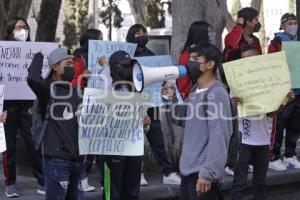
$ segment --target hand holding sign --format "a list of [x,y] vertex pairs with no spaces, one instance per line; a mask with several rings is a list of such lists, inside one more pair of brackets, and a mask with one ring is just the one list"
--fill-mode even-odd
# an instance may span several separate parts
[[237,96],[243,98],[243,102],[238,105],[239,116],[241,117],[257,115],[276,111],[285,99],[291,88],[291,81],[288,66],[286,61],[285,52],[277,53],[266,55],[251,57],[230,62],[224,64],[224,69],[227,81],[232,92]]

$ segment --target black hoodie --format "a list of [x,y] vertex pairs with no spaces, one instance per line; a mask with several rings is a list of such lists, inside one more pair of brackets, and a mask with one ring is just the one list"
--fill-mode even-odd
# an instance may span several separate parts
[[[79,111],[76,113],[77,110],[82,101],[82,99],[78,93],[79,91],[70,85],[62,84],[56,84],[55,91],[56,96],[50,98],[50,86],[55,81],[50,78],[46,79],[41,77],[43,64],[43,54],[37,53],[34,57],[29,69],[28,77],[27,81],[29,86],[37,96],[42,112],[46,114],[47,105],[50,104],[50,116],[44,137],[44,153],[45,157],[66,159],[69,160],[80,160],[78,142],[78,126],[77,115]],[[65,97],[64,99],[57,98],[57,97]],[[69,93],[71,97],[67,97]]]

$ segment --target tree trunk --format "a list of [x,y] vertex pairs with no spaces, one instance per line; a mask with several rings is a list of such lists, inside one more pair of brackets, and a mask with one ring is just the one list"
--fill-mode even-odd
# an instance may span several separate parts
[[10,18],[17,16],[27,19],[28,17],[32,2],[32,0],[12,0],[8,1],[6,0],[1,0],[0,3],[0,37],[1,39],[4,37],[7,23]]
[[[184,45],[189,27],[193,22],[201,20],[207,21],[212,27],[213,31],[216,31],[216,36],[217,46],[221,48],[222,40],[222,34],[226,24],[226,15],[228,18],[228,12],[227,8],[226,1],[222,0],[214,0],[216,1],[208,0],[173,0],[172,3],[173,28],[172,41],[171,51],[174,63],[177,63],[180,52]],[[183,129],[175,125],[171,125],[167,123],[166,117],[161,120],[162,128],[168,137],[165,142],[169,154],[169,158],[177,167],[179,159],[180,153],[181,142],[183,137]]]
[[13,17],[17,16],[24,17],[26,19],[28,17],[32,2],[32,0],[11,0],[10,3],[9,17]]
[[56,30],[59,13],[62,0],[42,0],[42,2],[39,16],[38,21],[38,26],[36,36],[36,41],[46,41],[51,42],[55,41]]
[[263,53],[265,52],[267,43],[266,38],[265,22],[264,17],[264,6],[262,1],[261,4],[260,12],[259,16],[259,20],[261,24],[261,29],[259,33],[259,36],[262,49]]
[[128,2],[130,6],[131,12],[135,20],[135,23],[137,23],[145,25],[145,14],[144,16],[145,10],[145,0],[128,0]]
[[293,13],[294,15],[296,11],[296,0],[289,0],[289,12]]
[[252,0],[251,5],[251,7],[257,10],[258,11],[260,11],[261,6],[262,4],[261,5],[262,0]]
[[227,8],[226,1],[222,0],[210,1],[212,0],[200,0],[196,1],[192,0],[172,0],[173,26],[173,31],[171,53],[172,53],[173,61],[177,63],[180,52],[182,50],[187,34],[190,25],[195,21],[203,20],[208,22],[212,26],[212,30],[216,32],[216,36],[217,46],[221,48],[222,40],[222,35],[224,28],[226,24],[226,16],[228,12]]

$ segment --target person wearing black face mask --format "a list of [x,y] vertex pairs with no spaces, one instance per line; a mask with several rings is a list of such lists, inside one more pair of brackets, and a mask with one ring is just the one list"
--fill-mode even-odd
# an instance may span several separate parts
[[[182,175],[181,192],[180,199],[185,200],[192,200],[197,199],[201,200],[214,199],[223,199],[219,189],[221,181],[223,177],[223,171],[226,161],[229,143],[232,131],[232,121],[227,117],[232,116],[230,105],[230,99],[224,85],[217,80],[217,70],[221,65],[221,53],[217,47],[207,42],[202,42],[190,49],[190,56],[187,69],[190,77],[195,83],[190,94],[188,101],[187,113],[191,113],[195,108],[197,111],[197,115],[191,114],[189,119],[185,123],[184,135],[181,155],[180,160],[180,171]],[[214,112],[214,117],[209,116]],[[216,114],[217,110],[221,112]]]
[[139,24],[135,24],[129,28],[126,38],[126,41],[130,43],[135,43],[137,44],[137,48],[134,56],[137,57],[150,56],[154,56],[155,54],[146,46],[149,40],[146,29],[143,25]]
[[[72,86],[71,81],[74,75],[73,56],[69,54],[67,49],[63,48],[58,48],[51,52],[48,58],[48,63],[51,68],[45,79],[41,77],[43,62],[43,55],[40,53],[36,53],[28,70],[28,77],[27,81],[29,86],[38,98],[40,113],[44,116],[46,123],[46,128],[43,134],[43,138],[42,147],[45,160],[44,163],[44,170],[46,194],[46,199],[72,199],[76,200],[82,198],[83,193],[80,186],[81,175],[85,169],[82,160],[79,155],[78,138],[78,124],[76,115],[78,115],[78,108],[82,101],[76,88]],[[67,183],[64,185],[61,183]]]
[[[170,162],[167,157],[166,147],[165,146],[163,134],[161,130],[161,124],[159,114],[159,107],[156,107],[148,109],[147,113],[151,120],[150,129],[146,136],[150,146],[152,152],[160,169],[163,174],[163,184],[172,184],[179,185],[181,181],[180,177],[175,173],[175,168]],[[126,37],[126,41],[130,43],[137,43],[137,48],[134,56],[137,57],[150,56],[154,56],[154,53],[149,49],[145,46],[148,42],[147,30],[143,25],[139,24],[134,24],[136,25],[131,26],[128,32]],[[144,186],[148,185],[147,179],[146,181],[145,177],[143,172],[141,178],[141,185]]]
[[239,53],[240,49],[246,46],[251,45],[255,47],[260,55],[262,54],[262,49],[259,40],[256,36],[252,34],[260,31],[261,25],[259,21],[258,22],[259,12],[253,8],[249,7],[247,7],[242,9],[238,12],[238,18],[236,26],[235,26],[231,32],[226,35],[225,40],[225,48],[224,52],[225,56],[225,60],[226,62],[238,59],[239,57]]

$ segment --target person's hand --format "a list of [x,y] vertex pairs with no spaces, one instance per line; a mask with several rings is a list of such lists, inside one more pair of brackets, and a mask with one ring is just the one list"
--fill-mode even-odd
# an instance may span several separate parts
[[7,111],[4,111],[0,116],[0,123],[1,123],[5,124],[7,119]]
[[295,99],[295,93],[292,91],[290,91],[287,95],[289,101],[291,101]]
[[28,71],[32,68],[39,68],[43,67],[43,62],[44,56],[41,52],[37,52],[34,56],[31,63],[29,69],[28,67]]
[[103,67],[104,66],[108,64],[108,63],[105,57],[103,56],[99,58],[98,63],[99,65]]
[[239,24],[243,26],[244,26],[244,22],[245,22],[244,18],[241,17],[237,19],[237,24]]
[[237,103],[242,103],[243,101],[242,97],[239,97],[235,96],[231,98],[234,103],[239,104]]
[[145,116],[143,122],[144,126],[150,125],[151,124],[151,120],[149,116]]
[[212,182],[201,177],[198,177],[198,179],[196,185],[196,191],[199,197],[202,193],[203,194],[207,192],[211,189]]
[[166,99],[171,99],[175,97],[176,93],[174,85],[165,81],[162,84],[162,96]]

